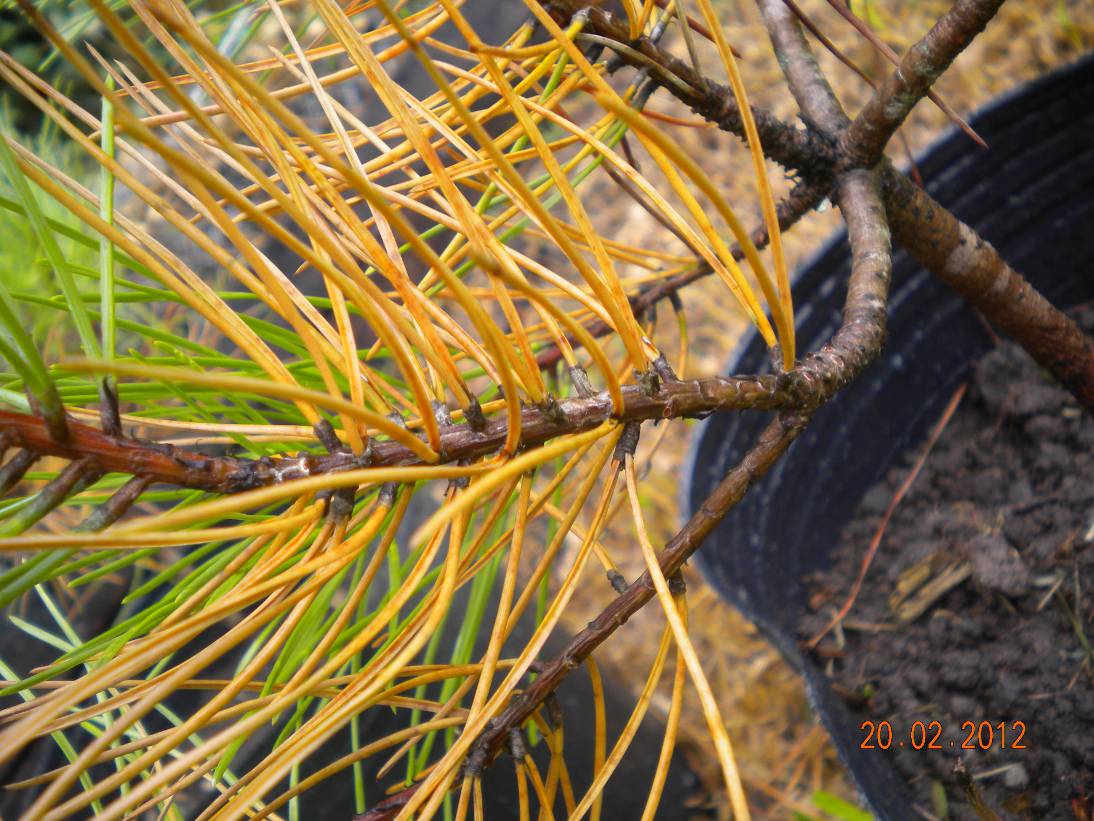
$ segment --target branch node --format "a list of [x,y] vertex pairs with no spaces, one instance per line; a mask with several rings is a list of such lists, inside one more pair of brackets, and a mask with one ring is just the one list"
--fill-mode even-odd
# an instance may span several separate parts
[[[454,491],[466,489],[470,483],[470,476],[457,476],[459,477],[450,478],[444,495],[447,496]],[[467,460],[460,459],[457,464],[461,466],[468,464]]]
[[99,384],[101,425],[104,432],[111,436],[120,437],[122,433],[118,396],[115,382],[110,378],[103,378]]
[[471,395],[467,406],[464,410],[464,416],[471,430],[477,432],[481,432],[486,429],[487,421],[477,396]]
[[[552,690],[543,701],[544,705],[547,709],[548,718],[552,726],[557,729],[561,729],[563,725],[563,711],[556,691]],[[567,668],[572,670],[577,669],[581,665],[577,664],[573,667]]]
[[606,575],[613,589],[617,594],[621,594],[625,592],[627,588],[627,583],[623,574],[616,569],[614,568],[607,571]]
[[687,589],[686,583],[680,571],[675,572],[667,580],[669,591],[675,596],[681,596],[685,594]]
[[313,426],[316,435],[322,445],[326,448],[329,453],[334,454],[342,451],[342,445],[336,434],[332,425],[327,419],[322,419]]
[[641,423],[637,421],[626,422],[624,430],[617,444],[612,458],[621,465],[623,464],[627,455],[634,456],[640,437]]
[[481,777],[487,763],[489,755],[486,746],[477,740],[470,750],[464,764],[462,774],[464,778],[468,778],[477,779]]
[[511,756],[518,761],[523,761],[529,754],[523,731],[518,727],[513,727],[509,729],[508,736],[509,751]]
[[647,396],[654,397],[659,393],[661,385],[661,380],[656,370],[652,367],[644,372],[635,371],[635,378],[637,383]]
[[452,426],[453,422],[449,408],[445,403],[437,399],[432,399],[431,404],[435,419],[439,427],[443,428]]
[[24,448],[15,454],[0,470],[0,495],[5,494],[15,486],[39,457],[39,454],[29,449]]
[[651,364],[652,369],[659,379],[662,384],[677,383],[680,381],[662,352]]
[[397,484],[394,482],[385,482],[381,487],[378,496],[378,504],[382,507],[389,509],[393,507],[395,503],[397,490]]
[[556,397],[552,394],[548,392],[543,400],[538,407],[546,418],[553,423],[560,426],[567,424],[567,419]]
[[593,396],[595,392],[585,368],[576,364],[568,369],[571,383],[578,395],[582,398],[587,398]]

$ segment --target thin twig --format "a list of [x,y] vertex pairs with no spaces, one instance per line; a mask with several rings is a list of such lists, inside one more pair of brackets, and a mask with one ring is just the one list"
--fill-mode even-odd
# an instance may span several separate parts
[[18,452],[0,468],[0,496],[4,495],[16,485],[33,464],[41,456],[37,452],[24,448]]
[[[899,58],[890,46],[886,43],[863,21],[854,14],[848,7],[838,0],[828,0],[829,4],[863,36],[893,65],[900,65]],[[928,91],[926,96],[953,122],[975,142],[983,148],[987,148],[987,144],[952,108],[933,92]],[[790,5],[794,5],[794,0],[784,0]]]
[[809,46],[805,39],[796,16],[783,0],[757,0],[780,66],[786,79],[788,87],[794,97],[805,120],[811,127],[832,136],[836,135],[847,125],[847,118],[829,83],[821,71]]
[[909,49],[894,72],[887,78],[841,137],[840,143],[845,162],[862,167],[870,167],[879,160],[888,142],[919,100],[930,92],[930,87],[949,67],[956,58],[985,27],[1005,0],[957,0],[922,39]]
[[8,535],[21,532],[40,519],[65,501],[69,496],[80,492],[95,483],[104,474],[93,458],[85,457],[71,462],[53,479],[34,495],[27,506],[20,509],[0,527],[0,534]]
[[[731,89],[696,72],[688,62],[677,57],[646,37],[630,40],[625,21],[598,8],[586,8],[587,4],[578,0],[554,0],[543,5],[558,19],[567,23],[573,15],[582,10],[587,19],[584,31],[603,38],[612,45],[622,63],[640,69],[648,69],[650,79],[667,89],[701,116],[740,137],[744,137],[743,123]],[[804,176],[816,176],[818,159],[830,155],[831,147],[826,145],[821,135],[789,125],[762,108],[751,106],[765,155],[775,162]]]
[[152,482],[144,477],[133,477],[120,488],[112,494],[106,502],[99,506],[79,525],[78,529],[90,532],[97,532],[105,529],[122,517],[132,506]]

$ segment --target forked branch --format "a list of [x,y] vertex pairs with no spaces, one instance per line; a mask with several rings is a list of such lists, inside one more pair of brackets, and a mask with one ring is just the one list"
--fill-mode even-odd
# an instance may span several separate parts
[[[761,5],[792,92],[801,106],[807,129],[796,129],[755,106],[753,110],[767,157],[801,173],[805,180],[795,190],[809,195],[784,203],[788,213],[810,208],[830,189],[833,176],[839,168],[867,167],[880,161],[887,218],[895,241],[1022,346],[1094,415],[1094,342],[1004,261],[995,249],[902,174],[882,154],[884,146],[918,101],[996,12],[1002,0],[964,0],[955,4],[913,48],[853,122],[846,116],[816,64],[795,15],[782,0],[762,0]],[[745,136],[732,90],[702,78],[690,65],[641,37],[619,56],[622,64],[660,65],[649,77],[694,110],[740,138]],[[631,302],[636,309],[645,309],[711,272],[700,266],[649,289]],[[606,38],[625,43],[625,28],[608,15],[591,10],[588,26]],[[578,3],[558,0],[549,5],[557,13]],[[644,56],[642,62],[633,58],[634,51]]]

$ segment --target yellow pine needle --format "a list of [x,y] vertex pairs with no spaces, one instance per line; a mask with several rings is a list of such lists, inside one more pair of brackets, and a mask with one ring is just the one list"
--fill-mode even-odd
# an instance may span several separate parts
[[[405,304],[411,312],[434,353],[454,393],[460,402],[467,402],[469,395],[447,349],[440,341],[432,324],[425,319],[420,303],[420,293],[413,288],[398,253],[398,246],[387,220],[373,210],[373,217],[380,232],[387,254],[382,254],[373,241],[365,245],[376,260],[387,259],[391,264],[385,269],[392,272],[394,281]],[[315,90],[315,95],[339,138],[345,157],[361,174],[365,172],[331,99],[320,85],[309,61],[303,57],[300,46],[276,4],[270,0],[270,5],[277,16],[282,29],[290,43],[301,58],[301,65]],[[340,212],[350,226],[358,228],[356,232],[358,239],[372,240],[359,225],[353,212],[343,206]],[[332,201],[339,198],[332,196]]]
[[[489,510],[484,517],[482,514],[483,506],[479,506],[478,531],[473,539],[468,539],[469,543],[464,551],[465,555],[461,562],[461,583],[475,575],[484,560],[482,547],[489,535],[497,532],[497,527],[510,502],[514,499],[513,492],[524,477],[519,477],[499,487],[493,494]],[[515,529],[509,528],[501,541],[506,542],[513,534]]]
[[[400,812],[400,818],[409,818],[416,813],[428,818],[437,810],[456,768],[466,754],[470,745],[485,727],[489,716],[494,715],[508,700],[513,690],[535,660],[573,595],[591,552],[591,546],[587,541],[579,551],[534,634],[524,646],[514,665],[484,705],[481,714],[468,720],[464,731],[424,781],[421,788]],[[611,432],[598,460],[602,466],[618,440],[622,428],[618,427]],[[578,492],[575,508],[580,509],[599,472],[599,465],[596,471],[591,471],[592,479],[586,479]],[[523,611],[519,600],[511,614],[505,631],[510,632]],[[537,575],[532,580],[521,599],[526,602]]]
[[570,818],[581,818],[590,808],[595,800],[601,795],[608,780],[618,766],[630,745],[647,711],[665,664],[672,639],[672,627],[666,626],[663,630],[653,664],[630,716],[602,767],[598,769],[596,776]]
[[594,442],[612,434],[619,426],[616,422],[608,421],[586,432],[561,437],[541,447],[522,454],[500,464],[471,484],[470,488],[454,502],[445,506],[430,516],[413,534],[412,542],[425,542],[456,517],[469,510],[484,496],[504,482],[552,459],[575,449],[588,442]]
[[190,384],[286,399],[301,400],[337,411],[367,424],[374,430],[404,445],[425,462],[437,462],[437,454],[402,426],[379,414],[357,406],[342,397],[336,397],[297,385],[275,384],[251,377],[213,372],[198,372],[183,368],[123,362],[96,362],[84,360],[74,360],[63,363],[64,369],[77,372],[107,372],[115,375],[167,381],[179,384]]
[[[250,213],[266,230],[325,273],[345,283],[345,275],[339,270],[326,265],[306,246],[265,214],[255,211],[253,204],[227,183],[223,184],[200,164],[184,162],[130,116],[126,123],[148,145],[174,164],[226,196],[245,212]],[[429,412],[429,397],[417,365],[409,355],[401,335],[387,331],[388,324],[378,316],[374,303],[394,319],[393,309],[377,290],[372,300],[354,299],[355,303],[379,335],[386,339],[407,380],[416,392],[421,413],[432,442],[437,442],[436,427]],[[168,89],[179,102],[194,114],[206,132],[212,136],[252,179],[258,181],[299,224],[309,224],[286,195],[267,181],[265,176],[187,97],[168,85]],[[155,76],[163,77],[163,71],[119,21],[96,0],[91,0],[105,23],[142,61]],[[258,110],[280,106],[265,90],[256,88],[214,49],[213,54],[227,77],[246,86],[241,90],[256,100]],[[295,123],[299,134],[307,139],[334,165],[338,164],[332,152],[324,147],[296,118],[282,116],[281,120]],[[325,249],[338,261],[343,270],[352,271],[355,267],[343,249],[336,244],[327,243]],[[187,42],[208,58],[208,42],[191,37]],[[358,280],[357,285],[369,291],[370,282]],[[191,32],[181,23],[180,30],[184,35]],[[88,79],[94,84],[99,82],[93,73]],[[342,286],[348,294],[353,294],[355,289]],[[282,106],[277,113],[285,113]]]
[[531,301],[535,302],[552,315],[573,334],[588,353],[606,381],[606,389],[611,399],[614,413],[622,413],[623,403],[620,380],[615,376],[609,360],[601,347],[584,327],[523,279],[513,278],[502,269],[496,269],[494,274],[508,283],[509,287],[521,292]]
[[524,765],[523,761],[514,760],[514,770],[517,784],[518,806],[518,821],[530,821],[530,813],[526,771]]
[[[641,821],[654,821],[667,778],[676,744],[676,738],[680,721],[687,674],[686,664],[681,649],[677,647],[672,691],[669,710],[665,722],[665,729],[656,769],[649,789],[649,793]],[[686,626],[687,611],[686,604],[681,596],[677,603],[677,609]]]
[[564,805],[568,813],[573,814],[577,803],[573,794],[572,786],[563,754],[564,750],[564,729],[561,723],[558,727],[552,728],[548,727],[544,735],[550,754],[548,774],[545,789],[549,806],[553,807],[555,803],[555,796],[560,786],[562,791]]
[[[591,267],[565,235],[553,228],[553,223],[545,207],[531,191],[516,169],[439,72],[431,59],[416,42],[412,47],[433,81],[446,95],[472,134],[493,161],[500,174],[504,176],[535,221],[552,236],[556,243],[578,270],[605,307],[611,306],[616,326],[636,367],[644,367],[645,357],[635,322],[624,299],[622,306],[612,292],[610,279],[607,283]],[[383,0],[378,3],[389,20],[403,32],[402,24]],[[448,0],[442,0],[446,9],[458,25],[462,19]],[[568,186],[556,179],[557,165],[548,168],[563,192]],[[561,31],[560,36],[569,46],[573,45]],[[541,157],[546,162],[550,162],[552,155]],[[462,32],[466,38],[468,33],[465,26]],[[488,55],[482,55],[486,61],[490,59]]]
[[[569,531],[592,491],[596,480],[601,474],[610,454],[610,448],[605,446],[590,467],[589,474],[580,485],[564,519],[559,524],[555,536],[547,546],[532,572],[524,590],[512,609],[506,628],[507,633],[512,631],[536,594],[536,586],[545,575],[551,566]],[[593,517],[578,554],[583,554],[598,536],[605,521],[604,517],[615,488],[617,472],[613,463],[605,479]],[[608,443],[612,449],[618,436]]]
[[[37,817],[55,803],[75,780],[105,748],[124,733],[127,727],[151,710],[182,681],[189,679],[207,663],[203,657],[217,657],[258,629],[265,622],[253,617],[240,623],[230,632],[211,643],[198,655],[184,661],[169,673],[164,675],[141,701],[113,723],[99,738],[82,750],[79,756],[51,786],[37,799],[29,817]],[[174,636],[173,642],[167,635],[160,635],[155,642],[147,641],[136,643],[128,659],[116,658],[109,665],[96,669],[58,693],[41,709],[16,723],[0,737],[13,734],[15,738],[33,737],[42,724],[64,709],[64,696],[69,696],[75,703],[102,689],[110,678],[124,678],[178,649],[224,615],[214,608],[201,617],[205,621],[186,631],[184,624],[168,632]],[[58,818],[108,792],[114,779],[124,777],[125,773],[140,770],[140,760],[155,753],[150,750],[115,776],[99,782],[89,791],[83,792],[41,817]],[[267,618],[275,618],[321,587],[340,568],[329,562],[311,576],[307,584],[278,603],[265,609]],[[146,780],[122,800],[136,802],[158,785]],[[168,766],[156,774],[158,779],[167,778]],[[171,766],[180,766],[187,756],[183,756]],[[168,749],[175,747],[178,741],[170,743]],[[275,703],[274,713],[282,706]]]
[[[418,154],[436,176],[447,201],[470,240],[477,245],[477,256],[484,257],[491,254],[496,257],[504,257],[504,251],[491,235],[487,237],[479,216],[448,177],[444,166],[433,147],[392,87],[392,82],[370,52],[348,33],[349,23],[335,3],[330,0],[317,0],[317,8],[332,29],[347,34],[348,54],[359,66],[387,107],[399,120]],[[507,356],[511,348],[503,343],[499,349],[523,377],[522,382],[535,401],[542,400],[542,383],[539,371],[532,366],[530,349],[525,345],[524,357]],[[507,316],[519,340],[521,336],[519,320],[514,312]],[[469,313],[474,321],[481,318],[488,322],[483,312],[470,309]],[[459,284],[458,279],[451,275],[445,275],[446,284]],[[417,51],[421,48],[412,43],[411,48]]]
[[[178,607],[169,614],[160,625],[156,626],[149,634],[165,635],[169,629],[203,608],[224,581],[243,569],[254,558],[259,566],[252,572],[257,579],[262,571],[263,560],[271,555],[292,556],[312,534],[311,529],[302,529],[295,533],[289,531],[255,539],[235,556],[220,572],[209,579],[187,600],[179,603]],[[328,520],[322,526],[315,538],[326,539],[333,524]],[[139,646],[146,638],[141,636],[129,643],[130,648]]]
[[778,288],[778,296],[781,312],[775,314],[776,320],[783,323],[779,330],[784,370],[791,370],[795,360],[795,331],[793,321],[793,306],[788,273],[778,220],[776,206],[766,168],[762,147],[741,74],[732,50],[727,42],[710,0],[697,0],[708,28],[713,34],[716,45],[734,93],[744,126],[769,237]]
[[[531,502],[527,517],[529,522],[542,513],[546,504],[555,491],[584,459],[595,443],[589,443],[574,452],[563,466],[539,492]],[[465,570],[461,582],[476,574],[489,560],[508,545],[514,534],[514,528],[511,527],[495,540],[493,544],[480,554],[473,564]],[[598,462],[595,470],[599,470],[603,465]]]
[[[612,559],[605,545],[601,541],[593,539],[593,549],[595,554],[602,565],[605,571],[612,571],[616,569],[616,564]],[[564,519],[565,513],[549,503],[545,505],[544,509],[555,521],[560,521]],[[579,526],[575,524],[571,526],[570,530],[577,539],[582,540],[585,538],[585,531]]]
[[643,12],[638,0],[623,0],[624,12],[628,22],[629,37],[633,40],[639,37],[642,31],[643,25]]
[[554,817],[553,808],[549,802],[545,786],[534,759],[528,754],[521,760],[540,805],[539,821],[553,821]]
[[276,516],[267,521],[253,524],[214,528],[197,529],[179,532],[174,531],[130,534],[100,533],[69,533],[51,534],[41,533],[0,539],[0,552],[49,550],[76,547],[99,550],[114,549],[125,550],[198,544],[215,541],[241,539],[295,528],[317,520],[322,514],[324,505],[317,503],[310,509],[294,516]]
[[[178,776],[197,763],[227,746],[235,739],[244,736],[295,701],[299,696],[299,688],[283,690],[272,703],[231,726],[185,754],[150,778],[144,780],[128,794],[106,809],[105,818],[111,818]],[[401,589],[399,595],[387,607],[388,612],[401,607],[425,572],[440,546],[441,540],[437,539],[432,549],[426,551],[409,578],[409,589]],[[306,688],[325,679],[331,670],[336,669],[344,663],[344,658],[324,665],[323,671],[313,674],[302,687]],[[355,645],[365,643],[390,619],[390,613],[381,613],[369,627],[370,636],[357,636]],[[317,589],[332,573],[324,570],[310,572],[319,579],[309,579],[304,591]],[[287,604],[292,605],[302,594],[298,591],[279,604],[269,609],[268,615],[272,617],[285,610]],[[242,780],[220,797],[227,798],[245,784]],[[344,551],[349,559],[356,553],[355,539],[350,539],[352,550]],[[142,764],[142,759],[137,759],[128,766],[137,767]],[[319,560],[330,564],[330,558],[325,556]],[[361,647],[355,646],[349,654],[357,652]],[[214,806],[222,801],[218,799]]]
[[[603,681],[593,655],[589,655],[585,661],[585,667],[589,676],[593,699],[594,715],[593,772],[594,778],[598,776],[605,764],[606,726],[605,701]],[[602,792],[594,798],[589,809],[590,821],[600,821],[603,799]]]
[[[537,150],[543,163],[574,219],[583,241],[591,249],[601,275],[608,284],[612,296],[619,305],[627,304],[614,265],[586,211],[542,133],[525,108],[526,100],[515,93],[512,87],[491,57],[484,54],[484,65],[502,96],[506,100],[525,133]],[[473,29],[464,21],[460,27],[459,12],[452,8],[450,12],[465,37],[474,38],[468,42],[479,43]],[[631,350],[633,367],[644,371],[646,364],[646,358],[634,359],[635,351]],[[572,30],[576,33],[576,23]]]
[[[567,53],[593,86],[593,94],[601,106],[615,114],[645,140],[647,145],[653,144],[687,174],[716,208],[727,223],[744,252],[762,286],[767,278],[766,270],[747,233],[706,176],[690,157],[637,112],[625,103],[572,42],[565,40],[557,24],[535,0],[524,0],[526,6],[552,37],[566,48]],[[758,328],[770,346],[774,344],[774,335],[766,318],[760,309],[750,288],[744,280],[731,256],[726,251],[722,259],[735,274],[736,288],[750,313],[754,316]],[[672,165],[659,163],[662,169],[671,181],[675,173]],[[781,310],[777,300],[772,300],[772,313]],[[689,197],[686,190],[677,189],[677,193]],[[704,219],[701,208],[694,216]],[[774,290],[768,281],[766,286],[773,295]]]
[[475,778],[473,781],[473,796],[474,816],[476,821],[485,821],[481,778]]
[[[69,124],[65,121],[55,117],[68,134],[76,139],[88,153],[95,155],[105,165],[109,165],[117,177],[123,182],[130,183],[130,187],[139,194],[146,190],[143,186],[133,185],[127,174],[121,170],[120,166],[101,152],[97,151],[89,141],[77,132],[74,132]],[[215,258],[219,258],[226,268],[236,273],[245,283],[254,280],[237,263],[217,248],[214,244],[210,244],[208,239],[201,235],[198,244],[206,247]],[[181,217],[167,210],[161,205],[159,209],[163,215],[174,222],[176,226],[182,228],[186,233],[186,227],[181,223]],[[152,199],[148,195],[144,195],[145,199],[155,206],[159,199]],[[233,313],[225,307],[224,313],[238,322]],[[219,325],[223,325],[223,319],[218,317],[214,322]],[[186,293],[184,289],[174,288],[185,297]],[[249,247],[249,243],[245,243],[243,247],[245,251]],[[123,140],[118,143],[124,148],[126,145]],[[266,360],[273,360],[273,355],[269,354]],[[264,292],[259,288],[257,292],[261,295]],[[262,358],[256,357],[256,361],[262,362]],[[280,374],[284,368],[274,374],[275,375]],[[314,415],[314,412],[307,409],[310,414]],[[230,337],[236,335],[229,332]],[[71,182],[70,187],[76,187]],[[219,298],[216,298],[216,302],[220,302]],[[211,294],[211,290],[206,292]],[[322,360],[318,360],[322,365]],[[283,372],[287,375],[287,370]],[[173,283],[168,282],[169,285]]]
[[289,790],[269,802],[256,813],[250,816],[255,821],[268,817],[297,796],[357,762],[371,757],[382,751],[402,742],[414,741],[432,732],[449,728],[458,728],[463,721],[463,717],[449,717],[425,721],[415,726],[392,733],[377,741],[372,742],[326,766],[305,778]]
[[[447,349],[439,340],[431,323],[422,316],[421,309],[409,284],[405,268],[397,254],[397,245],[388,223],[374,213],[374,218],[379,229],[395,273],[395,284],[404,303],[414,316],[418,327],[425,337],[444,370],[450,385],[461,401],[467,401],[466,389]],[[325,115],[337,134],[346,158],[363,174],[363,169],[354,147],[332,100],[319,83],[310,63],[303,55],[300,46],[280,11],[280,6],[270,0],[269,4],[287,38],[299,57],[307,79],[312,85]],[[344,350],[348,361],[356,362],[356,345],[352,343],[352,333],[343,295],[329,278],[324,277],[338,320],[341,334],[346,338]],[[346,209],[351,227],[359,226],[353,212]],[[355,380],[350,387],[360,387]]]
[[[356,587],[350,592],[339,614],[323,637],[299,666],[284,686],[289,689],[299,686],[319,664],[330,656],[332,647],[349,620],[354,617],[358,604],[365,599],[395,537],[411,499],[412,494],[408,492],[402,494],[396,502],[392,518],[373,552],[372,557]],[[382,516],[377,520],[382,522]]]
[[[700,251],[705,259],[727,282],[747,308],[748,299],[741,287],[748,288],[736,263],[709,226],[709,222],[702,217],[702,208],[691,196],[685,200],[693,216],[707,227],[707,237],[713,239],[716,246],[720,246],[721,253],[712,252],[708,243],[703,242],[699,234],[681,218],[679,214],[656,188],[642,175],[606,145],[568,120],[532,102],[527,102],[528,106],[540,113],[554,124],[573,132],[576,137],[595,150],[639,188],[652,202],[658,210],[687,240],[690,245]],[[671,166],[663,161],[658,165],[667,171]],[[670,176],[670,182],[676,181]],[[760,310],[757,303],[755,310]]]
[[[355,705],[365,703],[385,688],[385,682],[381,677],[367,678],[362,676],[349,688],[332,701],[309,723],[268,756],[247,775],[254,776],[218,815],[227,816],[257,800],[286,774],[294,762],[318,746],[326,738],[355,715]],[[456,574],[462,538],[462,527],[458,518],[450,532],[448,553],[444,565],[437,599],[420,631],[407,641],[396,657],[387,665],[391,668],[398,669],[413,659],[431,638],[444,616],[455,588]],[[351,699],[345,694],[355,689]]]
[[627,455],[624,470],[631,512],[636,532],[646,565],[675,640],[700,699],[705,719],[716,750],[735,818],[746,821],[751,817],[727,731],[715,698],[687,632],[686,626],[678,611],[666,579],[659,566],[656,554],[647,533],[639,499],[632,456]]
[[[440,272],[446,283],[461,299],[461,303],[494,352],[497,362],[505,361],[505,343],[496,325],[491,321],[477,301],[471,298],[463,284],[458,280],[430,247],[364,176],[349,168],[302,123],[299,118],[248,77],[239,74],[231,63],[207,43],[190,37],[189,44],[202,53],[203,57],[234,78],[248,93],[265,106],[283,122],[290,124],[294,132],[303,139],[332,167],[353,183],[365,197],[404,237],[425,262]],[[512,371],[506,367],[499,370],[502,377],[510,424],[507,451],[515,448],[519,433],[520,406]]]
[[[444,704],[435,704],[430,711],[435,713],[435,718],[443,718],[453,711],[465,720],[469,712],[458,706],[476,681],[475,677],[466,677],[457,687],[452,694]],[[377,771],[376,780],[382,780],[394,767],[414,746],[416,740],[412,739],[405,742]],[[384,703],[391,699],[385,696]]]
[[468,716],[476,716],[480,712],[489,692],[506,635],[505,629],[517,583],[530,505],[532,477],[529,473],[521,476],[519,496],[516,503],[516,519],[509,545],[506,568],[492,629],[482,661],[482,670],[468,712]]
[[775,338],[769,323],[755,296],[725,244],[714,231],[702,209],[679,180],[678,168],[684,171],[688,177],[704,194],[730,228],[750,264],[769,302],[769,308],[777,319],[782,310],[766,270],[747,232],[723,200],[707,176],[691,158],[646,119],[629,107],[608,96],[600,96],[601,103],[610,108],[631,127],[666,175],[675,192],[689,204],[689,211],[702,226],[708,239],[718,250],[722,261],[733,275],[732,283],[726,280],[737,297],[742,300],[768,345],[774,345]]
[[[419,39],[426,37],[447,21],[446,15],[434,4],[414,12],[408,13],[404,20]],[[313,61],[336,57],[345,52],[345,46],[337,42],[328,45],[313,47],[306,50],[307,58]],[[279,60],[274,57],[240,63],[240,70],[250,74],[257,74],[278,68]],[[369,44],[380,42],[391,37],[395,31],[388,25],[379,25],[358,35]],[[384,63],[405,52],[407,47],[404,43],[396,42],[393,46],[378,53],[378,58]],[[195,77],[189,74],[179,74],[169,77],[169,84],[180,86],[192,84],[198,81]],[[296,96],[308,92],[307,88],[294,89]],[[330,85],[343,81],[344,77],[324,83]],[[150,88],[156,89],[164,87],[159,84],[151,84]],[[210,113],[224,113],[218,109]],[[433,14],[433,20],[427,19]]]

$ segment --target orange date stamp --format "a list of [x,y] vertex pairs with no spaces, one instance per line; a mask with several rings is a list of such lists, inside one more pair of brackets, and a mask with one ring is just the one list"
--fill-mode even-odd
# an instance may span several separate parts
[[864,735],[859,748],[886,750],[905,747],[917,750],[953,750],[1026,749],[1023,739],[1026,732],[1026,724],[1021,721],[963,721],[957,733],[947,733],[943,722],[935,720],[927,721],[916,720],[909,725],[903,733],[888,720],[876,721],[867,720],[861,723],[860,728]]

